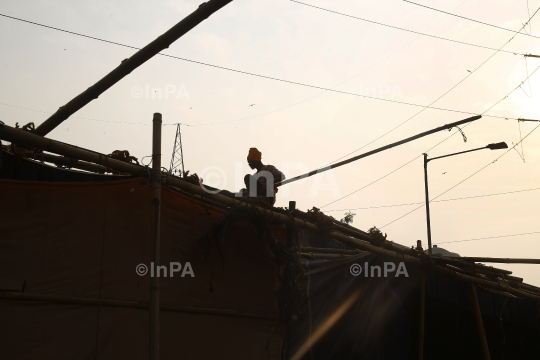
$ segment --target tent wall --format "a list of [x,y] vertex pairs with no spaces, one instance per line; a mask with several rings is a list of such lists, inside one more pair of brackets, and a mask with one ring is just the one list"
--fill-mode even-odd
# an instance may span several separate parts
[[[24,293],[149,302],[149,274],[140,277],[135,271],[138,264],[150,265],[150,188],[136,179],[104,182],[35,182],[2,179],[0,185],[0,292],[3,279],[7,283],[24,282]],[[180,277],[181,272],[161,279],[161,304],[167,305],[240,310],[244,312],[271,314],[277,313],[275,293],[278,286],[272,255],[250,224],[238,223],[228,228],[222,244],[224,263],[216,250],[208,261],[201,263],[202,253],[198,241],[224,212],[188,197],[162,188],[161,264],[190,262],[195,276]],[[48,302],[0,300],[0,353],[4,359],[61,359],[69,358],[116,359],[120,358],[145,359],[148,355],[148,309],[62,304]],[[281,346],[281,328],[276,326],[267,351],[273,320],[268,319],[161,311],[161,358],[203,359],[226,358],[279,359]],[[280,241],[284,241],[284,229],[274,229]]]
[[[380,278],[376,269],[372,276],[371,269],[374,265],[384,269],[384,263],[393,263],[398,269],[399,263],[389,258],[367,253],[344,260],[311,260],[305,262],[306,276],[306,304],[302,309],[297,322],[287,329],[287,338],[284,346],[290,360],[306,344],[311,343],[311,348],[301,353],[304,360],[349,359],[389,360],[418,359],[418,349],[420,297],[420,268],[406,264],[407,276],[391,271],[386,278],[382,270]],[[424,359],[482,359],[479,337],[473,315],[472,300],[467,284],[454,278],[426,271],[426,309]],[[531,301],[493,292],[477,287],[478,298],[492,360],[504,355],[504,359],[537,359],[540,352],[540,320],[537,305]],[[360,295],[342,316],[337,316],[338,310],[356,291],[360,291]],[[336,322],[318,339],[316,333],[330,320]],[[350,274],[353,263],[362,266],[362,272],[357,277]],[[305,232],[306,241],[310,240],[312,234]],[[366,278],[366,265],[370,270]]]

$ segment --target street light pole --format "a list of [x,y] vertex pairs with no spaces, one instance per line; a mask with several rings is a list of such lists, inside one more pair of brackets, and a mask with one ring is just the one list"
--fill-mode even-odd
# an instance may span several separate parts
[[427,167],[427,165],[429,160],[427,158],[428,154],[424,153],[424,168],[425,186],[425,190],[426,212],[427,227],[428,245],[428,251],[431,255],[432,252],[431,233],[430,217],[429,202],[428,182]]
[[424,166],[425,188],[426,216],[427,227],[428,245],[428,250],[429,254],[432,254],[431,229],[430,218],[429,199],[428,184],[427,165],[429,161],[442,158],[461,154],[484,149],[488,149],[493,150],[509,148],[505,142],[501,142],[497,143],[489,144],[484,147],[459,152],[428,159],[428,154],[424,153]]

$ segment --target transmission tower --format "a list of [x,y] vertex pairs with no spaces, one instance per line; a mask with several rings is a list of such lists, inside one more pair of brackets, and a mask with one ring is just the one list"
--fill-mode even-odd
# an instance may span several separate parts
[[[169,172],[171,175],[178,174],[179,176],[183,176],[185,172],[184,169],[183,154],[181,136],[181,124],[177,124],[177,128],[175,140],[172,155]],[[181,164],[181,169],[179,168]]]

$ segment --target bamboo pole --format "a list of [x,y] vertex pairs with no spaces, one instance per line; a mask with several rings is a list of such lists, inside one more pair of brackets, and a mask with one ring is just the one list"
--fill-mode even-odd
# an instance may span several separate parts
[[302,247],[298,249],[298,251],[304,253],[310,253],[331,254],[339,254],[352,255],[356,255],[360,253],[360,250],[347,250],[343,249],[325,248],[324,248]]
[[327,166],[310,172],[293,178],[287,179],[275,184],[276,187],[305,178],[309,177],[316,174],[333,169],[360,159],[374,154],[403,144],[420,138],[440,131],[450,129],[453,127],[480,119],[483,116],[479,115],[462,120],[433,129],[402,140],[379,148],[365,153],[337,163],[332,165]]
[[483,357],[484,360],[490,360],[489,350],[485,333],[482,319],[479,305],[476,290],[473,284],[469,283],[469,287],[473,303],[474,312],[475,320],[479,334],[481,345]]
[[[115,175],[131,175],[126,173],[120,173],[109,168],[100,165],[94,164],[71,158],[58,156],[46,153],[36,153],[29,151],[25,149],[20,149],[28,154],[22,154],[26,160],[34,162],[45,162],[53,164],[59,167],[64,166],[67,168],[72,168],[94,173],[103,174],[107,173],[111,173]],[[8,147],[4,145],[3,150],[13,155]]]
[[540,259],[515,258],[499,258],[479,257],[452,257],[450,258],[464,260],[472,262],[476,262],[499,263],[504,263],[508,264],[512,263],[527,264],[540,264]]
[[421,276],[420,299],[420,314],[419,345],[419,354],[418,359],[423,360],[424,344],[425,321],[425,272],[421,270]]
[[472,270],[458,267],[454,265],[446,264],[445,266],[448,268],[468,274],[473,275],[476,273],[483,274],[488,276],[495,277],[501,279],[505,279],[514,282],[518,283],[522,283],[523,282],[523,278],[515,277],[510,275],[504,274],[482,269],[478,269]]
[[349,258],[350,256],[349,255],[341,254],[326,254],[306,253],[300,253],[300,256],[304,258],[317,260],[316,259],[330,260],[337,259]]
[[431,257],[435,260],[440,260],[444,263],[453,265],[475,271],[479,269],[483,269],[484,270],[498,273],[508,275],[512,274],[512,271],[492,267],[481,264],[476,263],[469,261],[465,261],[464,258],[458,257],[450,257],[439,255],[434,255]]
[[[25,144],[51,152],[80,159],[89,162],[95,163],[109,167],[121,172],[129,173],[135,176],[148,176],[144,167],[120,161],[95,152],[82,149],[21,130],[0,123],[0,135],[2,139],[12,142]],[[387,250],[337,232],[327,234],[328,237],[345,243],[357,249],[367,251],[409,263],[420,265],[422,261],[415,257],[394,251]],[[169,175],[166,182],[170,185],[191,193],[217,202],[227,206],[255,206],[217,193],[213,194],[207,192],[199,186]],[[288,224],[315,231],[321,230],[314,224],[260,207],[257,207],[258,211],[268,218],[281,223]],[[463,274],[435,265],[433,269],[449,276],[455,277],[463,281],[469,282],[500,291],[500,283],[486,280]],[[509,293],[540,303],[540,297],[514,288],[509,288]],[[471,266],[478,266],[478,264],[471,264]]]
[[[153,117],[152,150],[152,187],[151,212],[152,222],[151,226],[152,260],[152,268],[159,269],[160,264],[160,225],[161,191],[161,139],[162,117],[161,113],[155,113]],[[160,324],[159,320],[160,296],[160,291],[159,276],[156,274],[151,274],[150,283],[150,345],[149,349],[150,353],[149,360],[159,360],[159,344]]]
[[[69,296],[61,296],[45,294],[21,292],[0,291],[0,299],[18,301],[38,301],[79,305],[96,306],[122,307],[127,308],[149,309],[149,303],[144,303],[136,301],[116,300],[108,299],[88,298]],[[210,315],[230,316],[239,317],[261,319],[275,319],[276,314],[269,314],[253,312],[248,312],[237,309],[226,309],[185,306],[166,305],[160,304],[160,311],[182,312],[186,313]]]
[[166,32],[138,51],[131,57],[122,61],[119,66],[93,85],[60,108],[51,116],[35,129],[35,133],[41,135],[45,135],[54,129],[73,114],[93,100],[98,98],[101,94],[134,70],[154,56],[163,50],[168,48],[172,43],[181,37],[207,18],[212,14],[231,2],[233,0],[209,0],[201,5],[192,13],[186,17]]

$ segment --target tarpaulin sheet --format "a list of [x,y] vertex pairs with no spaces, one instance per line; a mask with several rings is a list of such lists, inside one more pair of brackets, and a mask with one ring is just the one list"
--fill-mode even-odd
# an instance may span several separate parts
[[[0,180],[0,278],[18,279],[25,283],[24,293],[148,302],[150,277],[137,275],[136,268],[140,263],[150,267],[151,252],[150,187],[135,179],[107,182],[36,182]],[[246,312],[276,313],[276,271],[270,250],[261,241],[254,226],[245,222],[228,226],[223,247],[223,264],[216,250],[204,264],[200,262],[202,254],[198,241],[224,212],[194,199],[162,188],[161,221],[161,265],[180,262],[183,267],[190,262],[194,275],[181,277],[182,271],[160,279],[160,304],[238,310]],[[65,304],[48,302],[0,300],[0,359],[148,359],[149,313],[146,309]],[[160,347],[162,359],[279,359],[282,333],[279,326],[274,329],[269,348],[265,351],[274,324],[273,320],[240,317],[161,311],[161,332]],[[284,241],[284,229],[274,229],[279,238]]]
[[[420,295],[420,268],[410,264],[404,264],[408,276],[397,272],[400,264],[396,260],[373,254],[365,253],[346,260],[315,260],[306,262],[306,298],[296,323],[287,329],[286,351],[288,360],[297,355],[306,360],[355,359],[418,359]],[[426,307],[424,359],[482,359],[478,330],[474,321],[471,296],[467,283],[433,272],[426,272]],[[478,297],[492,360],[504,355],[504,359],[540,359],[540,324],[537,306],[531,301],[499,294],[477,287]],[[393,264],[397,269],[384,275],[385,262],[391,270]],[[351,271],[358,273],[358,266],[362,268],[361,273],[355,277]],[[378,270],[371,270],[375,265],[381,268],[380,276]],[[304,232],[307,242],[310,237],[309,232]],[[347,304],[345,312],[339,312]],[[347,303],[353,297],[353,303]],[[354,264],[357,268],[352,270]]]

